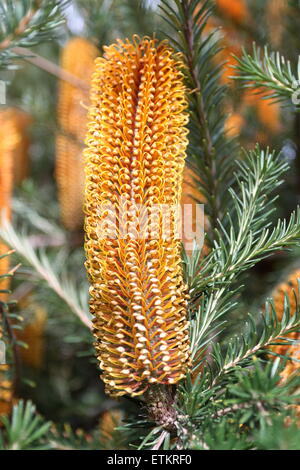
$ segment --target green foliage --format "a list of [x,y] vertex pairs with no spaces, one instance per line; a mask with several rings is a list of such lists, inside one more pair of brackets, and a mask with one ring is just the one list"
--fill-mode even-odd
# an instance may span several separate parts
[[195,183],[199,190],[199,198],[201,202],[205,201],[205,209],[210,222],[210,230],[208,234],[210,240],[214,239],[214,230],[218,225],[218,220],[222,220],[226,211],[228,203],[228,194],[227,190],[232,181],[232,174],[233,162],[236,155],[236,146],[234,141],[226,138],[224,131],[225,115],[222,108],[226,88],[220,84],[219,80],[222,66],[217,60],[220,47],[218,30],[207,33],[205,27],[212,13],[212,2],[208,0],[202,2],[177,0],[173,2],[166,0],[162,0],[161,5],[163,19],[167,22],[173,34],[169,38],[171,43],[177,51],[181,53],[185,64],[186,81],[188,89],[190,125],[188,161],[197,176]]
[[262,427],[258,430],[254,432],[254,436],[255,448],[259,450],[299,450],[300,433],[300,429],[295,422],[289,423],[290,418],[285,416],[276,416]]
[[[97,41],[99,48],[111,41],[115,41],[115,37],[130,37],[134,34],[138,34],[142,36],[147,35],[152,35],[155,29],[156,19],[155,12],[148,8],[144,1],[140,0],[133,0],[126,2],[118,0],[114,0],[106,2],[100,2],[97,0],[76,0],[76,5],[85,20],[85,31],[87,35]],[[110,21],[106,21],[109,15]]]
[[[59,275],[55,267],[61,265],[62,254],[59,252],[56,259],[49,259],[44,250],[35,251],[30,239],[24,232],[18,233],[14,230],[13,226],[7,221],[0,229],[1,238],[23,258],[28,264],[34,268],[35,272],[42,280],[46,281],[48,287],[54,291],[68,306],[75,314],[86,326],[90,327],[90,322],[88,310],[87,295],[87,284],[83,285],[80,289],[75,285],[71,278],[66,272]],[[41,228],[49,230],[49,224],[40,216],[34,217],[35,222]]]
[[299,107],[300,68],[300,58],[298,59],[297,74],[293,71],[291,63],[283,56],[278,52],[269,52],[266,46],[262,55],[261,50],[254,45],[253,48],[253,54],[251,55],[244,50],[242,58],[237,58],[238,64],[236,68],[238,75],[234,76],[235,79],[243,81],[245,87],[258,89],[265,96],[273,98],[276,101],[283,102],[298,109]]
[[[210,253],[200,264],[199,271],[189,275],[193,280],[190,286],[190,292],[196,305],[198,298],[200,304],[191,320],[191,344],[193,357],[197,357],[199,352],[223,325],[223,318],[235,305],[235,295],[241,286],[237,285],[238,276],[275,251],[299,244],[300,230],[300,210],[291,215],[289,222],[279,220],[275,227],[270,228],[270,216],[273,212],[273,206],[274,198],[272,194],[275,188],[281,184],[281,175],[287,168],[286,164],[275,154],[257,148],[245,155],[244,161],[239,163],[239,171],[236,175],[237,190],[229,189],[233,205],[233,211],[227,214],[228,220],[228,228],[221,224],[217,231],[214,246]],[[193,267],[188,265],[186,271],[191,273]]]
[[63,8],[67,3],[67,1],[51,0],[34,1],[28,0],[21,0],[17,2],[10,0],[2,0],[0,7],[1,24],[0,29],[0,68],[8,68],[16,58],[20,58],[21,54],[13,49],[19,47],[28,48],[52,38],[54,34],[54,30],[64,22],[62,12]]
[[0,430],[0,447],[4,450],[44,450],[50,447],[43,439],[48,430],[50,429],[51,423],[46,421],[37,414],[35,406],[29,401],[26,404],[24,401],[20,400],[18,404],[14,406],[11,419],[10,421],[7,417],[1,417],[4,427],[4,431]]

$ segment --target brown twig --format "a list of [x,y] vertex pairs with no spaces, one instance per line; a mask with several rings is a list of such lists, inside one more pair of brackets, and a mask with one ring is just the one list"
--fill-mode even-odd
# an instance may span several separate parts
[[0,43],[0,49],[7,49],[11,44],[16,36],[18,36],[22,35],[25,31],[27,26],[32,18],[36,12],[37,8],[33,8],[33,9],[28,10],[24,17],[22,17],[18,25],[13,32],[13,33],[8,36],[2,41]]
[[25,48],[20,47],[16,47],[12,49],[14,53],[21,56],[21,58],[34,65],[44,70],[60,79],[68,82],[75,87],[80,88],[88,92],[88,86],[86,82],[78,78],[47,59]]

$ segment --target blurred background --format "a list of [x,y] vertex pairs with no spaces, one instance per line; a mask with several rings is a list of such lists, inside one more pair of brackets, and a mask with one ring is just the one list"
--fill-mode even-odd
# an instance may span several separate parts
[[[93,339],[88,326],[88,286],[84,266],[82,192],[82,154],[90,78],[94,58],[102,53],[104,45],[135,34],[164,37],[168,31],[161,19],[157,1],[123,0],[72,0],[64,10],[66,23],[60,27],[56,39],[31,49],[39,58],[35,64],[22,59],[16,69],[3,72],[0,80],[7,80],[6,103],[0,105],[0,124],[3,130],[7,126],[12,151],[14,152],[13,189],[10,206],[14,232],[9,235],[20,237],[15,241],[25,247],[23,257],[18,252],[10,257],[10,266],[21,263],[11,282],[12,298],[18,302],[13,311],[23,319],[22,330],[15,329],[18,340],[28,345],[17,349],[18,365],[15,375],[16,386],[13,399],[30,398],[37,406],[38,411],[48,419],[62,426],[67,422],[75,430],[82,429],[91,433],[96,427],[102,435],[103,446],[126,446],[120,434],[115,436],[118,444],[105,436],[110,433],[113,425],[136,410],[137,404],[129,399],[112,400],[104,394],[93,349]],[[279,217],[287,217],[300,201],[300,117],[268,99],[262,100],[253,90],[242,88],[232,78],[236,61],[233,55],[240,56],[243,48],[251,50],[253,41],[261,47],[268,43],[271,49],[279,51],[294,62],[300,49],[299,24],[299,10],[286,0],[254,0],[226,1],[216,0],[216,9],[206,28],[207,33],[213,28],[219,28],[222,49],[214,59],[223,63],[220,83],[228,86],[224,109],[227,116],[226,129],[229,136],[236,136],[241,147],[252,148],[256,142],[281,152],[283,158],[289,161],[290,168],[277,204]],[[277,255],[260,264],[247,275],[247,287],[238,310],[229,318],[233,326],[250,308],[259,307],[278,281],[300,265],[300,251]],[[46,274],[34,268],[34,255],[32,249],[39,254],[40,268],[48,262],[52,269]],[[69,302],[64,302],[64,291],[68,293]],[[68,80],[63,80],[62,71],[66,72]],[[59,65],[59,71],[50,65]],[[0,249],[7,251],[4,243]],[[8,410],[2,406],[3,414]]]

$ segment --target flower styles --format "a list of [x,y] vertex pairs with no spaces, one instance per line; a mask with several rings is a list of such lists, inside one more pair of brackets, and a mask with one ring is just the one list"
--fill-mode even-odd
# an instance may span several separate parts
[[[180,252],[180,241],[176,234],[176,217],[173,212],[170,216],[170,228],[167,236],[163,234],[162,210],[147,224],[147,216],[154,207],[171,207],[180,203],[183,171],[187,142],[185,125],[187,121],[185,90],[182,73],[179,69],[179,60],[165,42],[158,44],[153,39],[134,37],[133,41],[122,41],[105,48],[104,58],[97,58],[92,82],[86,154],[85,213],[87,270],[90,279],[91,311],[94,316],[96,348],[107,392],[115,396],[127,394],[134,396],[144,393],[151,384],[174,384],[184,377],[189,366],[189,351],[186,286],[183,281]],[[107,225],[106,236],[99,236],[99,227],[104,221]],[[110,206],[119,214],[114,219]],[[108,210],[98,210],[108,206]]]

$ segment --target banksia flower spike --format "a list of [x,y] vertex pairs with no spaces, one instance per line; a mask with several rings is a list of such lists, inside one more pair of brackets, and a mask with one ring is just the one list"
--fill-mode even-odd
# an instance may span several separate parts
[[[298,342],[292,345],[287,347],[286,355],[290,358],[287,362],[283,370],[280,375],[282,379],[281,380],[283,383],[291,379],[296,376],[300,376],[300,335],[299,332],[297,338]],[[300,404],[295,405],[291,405],[291,408],[294,409],[295,413],[297,417],[298,426],[300,426]],[[294,390],[294,393],[299,395],[300,391],[299,387]]]
[[[298,269],[291,273],[286,281],[279,284],[275,289],[272,295],[276,312],[279,320],[283,318],[285,297],[286,295],[288,299],[290,304],[290,314],[294,316],[295,310],[296,312],[297,300],[299,303],[298,292],[298,279],[300,279],[300,270]],[[272,350],[279,354],[283,355],[287,354],[287,350],[289,349],[289,345],[278,345],[272,347]],[[296,331],[287,335],[291,338],[295,339],[300,335]]]
[[90,81],[94,65],[94,61],[98,54],[97,48],[87,40],[81,37],[77,37],[70,40],[63,49],[61,60],[61,67],[67,72],[80,79],[86,84],[86,88],[80,88],[73,85],[66,81],[62,80],[59,87],[58,112],[58,122],[60,130],[57,136],[56,145],[56,170],[55,170],[62,221],[66,228],[71,231],[82,228],[83,222],[84,173],[83,156],[83,148],[82,144],[86,132],[87,114],[87,110]]
[[15,123],[16,128],[18,133],[18,142],[15,149],[14,154],[14,160],[13,169],[14,181],[15,185],[21,184],[29,175],[29,166],[30,162],[29,155],[29,151],[30,141],[27,130],[32,122],[32,118],[29,114],[22,110],[15,108],[10,108],[11,116]]
[[[17,128],[13,119],[12,119],[10,111],[5,110],[0,113],[0,226],[3,218],[11,218],[11,201],[13,189],[13,182],[14,178],[13,173],[14,153],[19,142],[19,136]],[[0,291],[9,289],[9,278],[3,278],[9,271],[9,257],[4,255],[10,250],[5,244],[0,241]],[[0,300],[5,300],[5,294],[0,294]]]
[[[179,205],[181,198],[182,178],[187,141],[185,125],[187,121],[185,91],[182,74],[178,68],[179,57],[174,58],[171,50],[165,42],[157,45],[155,40],[134,38],[133,43],[120,41],[116,44],[106,47],[104,57],[96,59],[96,68],[92,81],[86,154],[85,221],[87,268],[90,280],[91,310],[94,316],[96,348],[107,392],[116,396],[127,394],[132,396],[142,394],[152,384],[175,384],[185,376],[189,363],[189,350],[186,287],[183,282],[180,252],[180,238],[175,236],[176,217],[173,212],[170,218],[170,229],[167,236],[163,236],[162,212],[149,224],[145,223],[146,215],[157,205]],[[106,236],[99,236],[98,227],[105,221],[107,225]],[[107,211],[98,210],[109,206]],[[113,216],[114,210],[117,214],[117,220]]]
[[[18,303],[20,310],[25,319],[21,329],[16,331],[16,336],[18,340],[26,344],[28,348],[20,348],[20,356],[23,363],[33,368],[40,369],[42,366],[44,361],[45,343],[45,331],[48,313],[43,308],[43,307],[33,301],[31,295],[27,295]],[[24,311],[26,311],[25,316]]]

